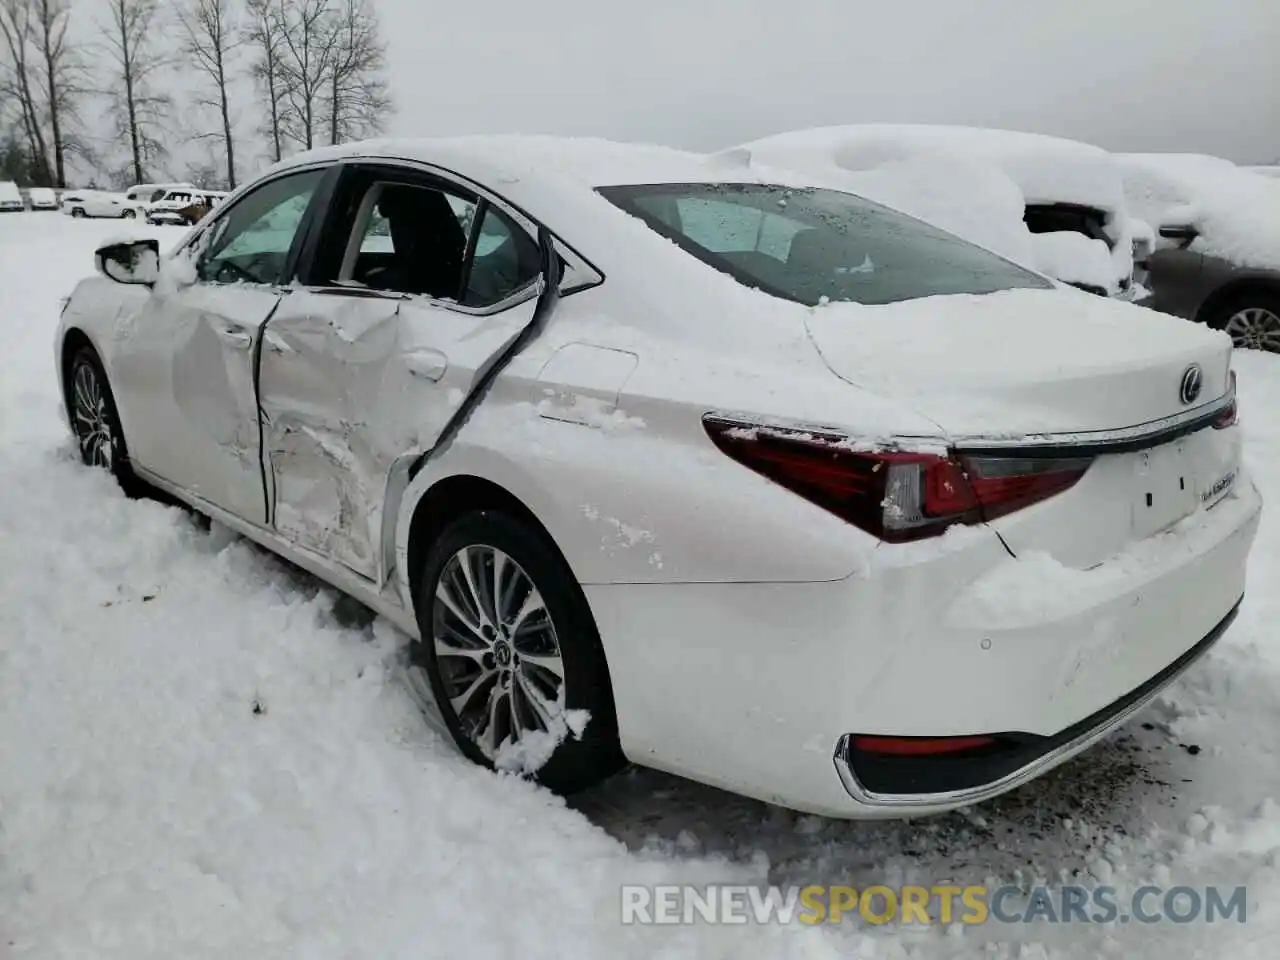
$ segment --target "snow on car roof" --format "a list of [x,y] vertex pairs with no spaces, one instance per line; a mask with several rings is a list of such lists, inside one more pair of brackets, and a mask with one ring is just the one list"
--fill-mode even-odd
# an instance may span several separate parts
[[285,160],[277,169],[320,160],[354,157],[385,157],[432,164],[472,178],[491,188],[508,188],[533,183],[575,184],[585,188],[635,183],[720,181],[731,182],[757,182],[761,178],[744,165],[736,165],[718,156],[694,153],[650,144],[617,142],[600,139],[517,135],[488,135],[444,138],[394,138],[360,141],[311,151]]
[[1244,266],[1280,270],[1280,183],[1219,157],[1196,154],[1147,154],[1117,154],[1130,207],[1154,226],[1192,223],[1200,233],[1192,249]]
[[1114,157],[1101,148],[1076,141],[1041,134],[975,127],[919,124],[858,124],[802,129],[766,137],[741,145],[745,149],[772,156],[818,151],[830,157],[838,166],[851,171],[866,170],[892,161],[942,155],[984,161],[999,167],[1021,190],[1027,203],[1077,203],[1112,212],[1123,209],[1123,194]]

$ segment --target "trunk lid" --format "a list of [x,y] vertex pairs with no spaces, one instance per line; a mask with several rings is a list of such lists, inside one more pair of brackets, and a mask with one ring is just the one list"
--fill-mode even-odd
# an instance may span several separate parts
[[[1149,425],[1210,404],[1230,391],[1231,344],[1227,336],[1198,325],[1118,302],[1067,290],[1006,292],[984,296],[938,297],[882,307],[827,306],[814,309],[809,318],[810,335],[829,366],[842,378],[908,404],[938,424],[956,441],[981,448],[979,438],[990,439],[995,460],[1020,460],[1019,439],[1029,448],[1050,441],[1057,457],[1083,457],[1089,467],[1076,485],[1043,501],[989,522],[1017,557],[1046,553],[1068,567],[1084,570],[1126,553],[1130,545],[1163,533],[1192,514],[1230,495],[1240,470],[1239,430],[1206,426],[1192,433],[1120,447],[1098,446],[1092,434]],[[1192,367],[1199,367],[1200,388],[1188,401],[1183,380]]]
[[[829,368],[844,380],[911,406],[955,437],[1032,438],[1048,433],[1083,433],[1132,427],[1176,415],[1219,398],[1228,390],[1231,344],[1227,335],[1137,306],[1066,289],[1062,290],[1013,290],[984,295],[939,296],[880,306],[839,303],[814,307],[806,319],[810,336]],[[1188,403],[1182,391],[1183,378],[1194,365],[1199,367],[1199,390]]]

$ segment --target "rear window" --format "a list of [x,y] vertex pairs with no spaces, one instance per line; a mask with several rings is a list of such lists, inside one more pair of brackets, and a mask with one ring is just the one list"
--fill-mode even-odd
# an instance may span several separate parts
[[940,229],[857,196],[833,190],[760,184],[654,184],[601,187],[597,192],[626,212],[630,213],[698,259],[749,286],[790,301],[815,306],[823,300],[883,304],[937,295],[986,293],[1015,288],[1051,288],[1048,281],[1000,257]]

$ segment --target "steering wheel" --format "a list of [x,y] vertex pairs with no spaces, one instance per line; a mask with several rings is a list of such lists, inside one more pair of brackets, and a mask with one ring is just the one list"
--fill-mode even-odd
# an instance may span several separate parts
[[223,280],[223,273],[231,273],[239,279],[249,283],[257,284],[262,282],[259,278],[233,261],[229,260],[220,260],[218,264],[215,276],[218,280]]

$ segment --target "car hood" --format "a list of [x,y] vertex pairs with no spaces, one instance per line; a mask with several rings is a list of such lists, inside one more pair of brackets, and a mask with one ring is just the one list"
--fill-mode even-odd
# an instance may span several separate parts
[[[829,368],[843,380],[907,404],[955,436],[1017,437],[1126,428],[1172,416],[1221,396],[1228,389],[1231,342],[1224,334],[1143,308],[1072,290],[1006,290],[995,294],[932,297],[888,305],[827,304],[810,310],[806,321],[810,336]],[[1180,390],[1184,375],[1193,364],[1201,367],[1201,387],[1196,400],[1184,404]]]

